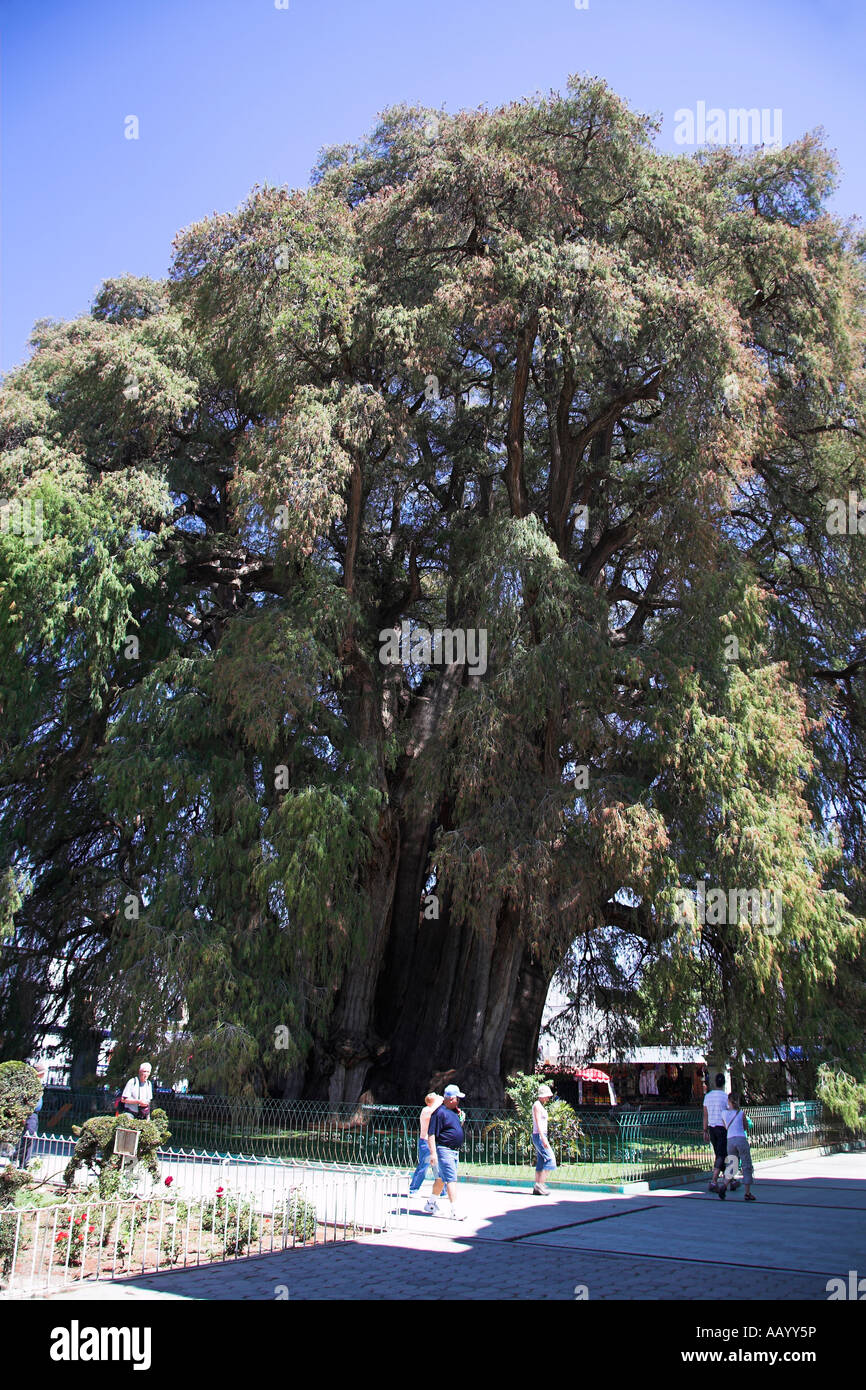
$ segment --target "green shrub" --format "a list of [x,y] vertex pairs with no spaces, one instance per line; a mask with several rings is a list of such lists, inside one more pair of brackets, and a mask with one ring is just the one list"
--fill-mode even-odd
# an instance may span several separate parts
[[222,1253],[214,1250],[211,1255],[212,1260],[243,1253],[244,1249],[259,1237],[259,1220],[249,1200],[239,1198],[236,1194],[228,1193],[222,1188],[218,1188],[214,1198],[203,1205],[201,1224],[202,1230],[211,1231],[222,1237]]
[[6,1275],[10,1271],[15,1244],[16,1232],[18,1221],[17,1215],[10,1211],[0,1211],[0,1273]]
[[[163,1221],[162,1250],[160,1264],[168,1266],[176,1264],[180,1261],[184,1251],[187,1223],[190,1213],[200,1211],[200,1203],[188,1203],[182,1199],[169,1199],[164,1202]],[[196,1232],[196,1223],[192,1222],[191,1233],[194,1239]]]
[[0,1207],[13,1205],[19,1193],[24,1189],[32,1186],[34,1179],[32,1173],[27,1170],[20,1170],[10,1163],[0,1172]]
[[76,1216],[72,1209],[69,1222],[56,1232],[54,1239],[55,1245],[55,1259],[57,1263],[80,1266],[86,1241],[95,1231],[95,1225],[88,1222],[88,1211],[82,1210]]
[[9,1061],[0,1064],[0,1144],[17,1144],[28,1116],[32,1113],[42,1093],[42,1084],[35,1070],[25,1062]]
[[168,1233],[164,1232],[159,1262],[161,1266],[169,1267],[178,1264],[182,1257],[184,1248],[183,1237],[176,1229],[169,1228]]
[[[515,1113],[491,1122],[483,1132],[485,1139],[489,1136],[504,1149],[507,1144],[512,1143],[517,1158],[529,1161],[535,1153],[531,1143],[532,1123],[532,1106],[537,1098],[540,1085],[549,1083],[544,1075],[517,1073],[508,1078],[505,1092],[513,1103]],[[547,1105],[549,1142],[560,1161],[577,1160],[581,1130],[578,1116],[568,1103],[560,1099],[552,1099]]]
[[131,1199],[135,1193],[136,1182],[135,1165],[123,1167],[106,1166],[100,1171],[98,1188],[101,1199],[106,1200],[117,1198],[122,1201]]
[[[139,1208],[135,1205],[121,1219],[118,1228],[115,1247],[119,1258],[123,1259],[130,1254],[136,1238],[141,1230],[142,1222],[139,1218]],[[118,1205],[115,1221],[123,1208]]]
[[570,1104],[560,1099],[554,1099],[549,1103],[548,1110],[549,1127],[548,1132],[550,1140],[562,1161],[576,1161],[579,1155],[579,1148],[582,1132],[578,1116]]
[[57,1191],[41,1191],[37,1188],[25,1187],[16,1194],[14,1202],[14,1207],[30,1209],[35,1207],[44,1208],[62,1204],[66,1201],[64,1196]]
[[286,1241],[301,1242],[315,1238],[317,1223],[317,1213],[315,1205],[304,1196],[302,1188],[294,1188],[291,1192],[283,1207],[274,1212],[272,1226],[274,1239],[285,1237]]
[[858,1082],[854,1077],[843,1071],[835,1069],[823,1063],[819,1068],[816,1096],[827,1108],[833,1114],[838,1117],[849,1131],[857,1135],[866,1133],[866,1084]]
[[[156,1181],[159,1177],[158,1150],[170,1137],[166,1113],[160,1109],[155,1109],[148,1120],[130,1116],[96,1116],[81,1126],[73,1126],[73,1133],[77,1138],[75,1149],[64,1171],[64,1180],[69,1187],[73,1184],[77,1170],[83,1166],[98,1173],[100,1198],[107,1198],[127,1195],[125,1178],[128,1171],[131,1181],[141,1168],[146,1169]],[[124,1168],[121,1156],[114,1153],[114,1137],[117,1129],[135,1129],[140,1135],[135,1165],[128,1169]]]

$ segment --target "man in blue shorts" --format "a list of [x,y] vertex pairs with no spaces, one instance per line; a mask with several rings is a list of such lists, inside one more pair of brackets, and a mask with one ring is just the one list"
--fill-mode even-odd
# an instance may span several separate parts
[[445,1087],[443,1104],[431,1115],[427,1136],[430,1152],[430,1161],[437,1173],[432,1192],[432,1198],[426,1202],[424,1210],[430,1214],[439,1215],[439,1205],[437,1199],[445,1187],[451,1206],[451,1217],[456,1220],[465,1220],[465,1215],[458,1212],[456,1205],[459,1150],[465,1138],[459,1112],[459,1099],[464,1098],[464,1094],[457,1085],[452,1084]]

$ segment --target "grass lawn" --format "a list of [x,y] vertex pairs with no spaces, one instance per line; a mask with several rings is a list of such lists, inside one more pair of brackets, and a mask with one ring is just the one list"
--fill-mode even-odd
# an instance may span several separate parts
[[[554,1188],[558,1183],[570,1183],[583,1185],[608,1184],[615,1185],[661,1177],[681,1177],[708,1170],[710,1164],[695,1164],[689,1161],[660,1163],[656,1166],[646,1162],[639,1166],[613,1162],[561,1164],[545,1181]],[[466,1177],[491,1178],[500,1181],[531,1181],[534,1176],[534,1164],[528,1161],[526,1165],[499,1165],[466,1162],[460,1164],[460,1174]]]

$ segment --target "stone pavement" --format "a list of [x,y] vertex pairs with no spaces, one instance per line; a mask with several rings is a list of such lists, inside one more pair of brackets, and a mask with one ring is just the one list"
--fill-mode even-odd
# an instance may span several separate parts
[[110,1284],[80,1286],[51,1296],[55,1300],[111,1299],[220,1300],[353,1300],[666,1299],[827,1300],[827,1280],[857,1270],[866,1275],[866,1154],[780,1160],[756,1166],[756,1204],[744,1204],[741,1189],[722,1202],[698,1185],[622,1195],[562,1192],[542,1200],[523,1189],[461,1184],[465,1223],[422,1214],[420,1202],[413,1204],[405,1229],[322,1247],[302,1248],[205,1268],[134,1277]]

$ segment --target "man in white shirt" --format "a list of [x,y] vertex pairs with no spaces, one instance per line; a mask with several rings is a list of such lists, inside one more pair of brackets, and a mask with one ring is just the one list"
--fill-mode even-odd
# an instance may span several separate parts
[[122,1093],[120,1111],[144,1119],[148,1119],[153,1095],[152,1086],[149,1079],[152,1069],[151,1064],[144,1062],[139,1068],[137,1079],[133,1078],[128,1081]]
[[712,1142],[715,1155],[710,1190],[716,1192],[719,1175],[724,1168],[727,1154],[727,1132],[725,1116],[728,1108],[728,1098],[724,1088],[725,1084],[724,1074],[718,1073],[715,1077],[715,1089],[708,1091],[704,1099],[703,1114],[703,1131],[704,1139]]

